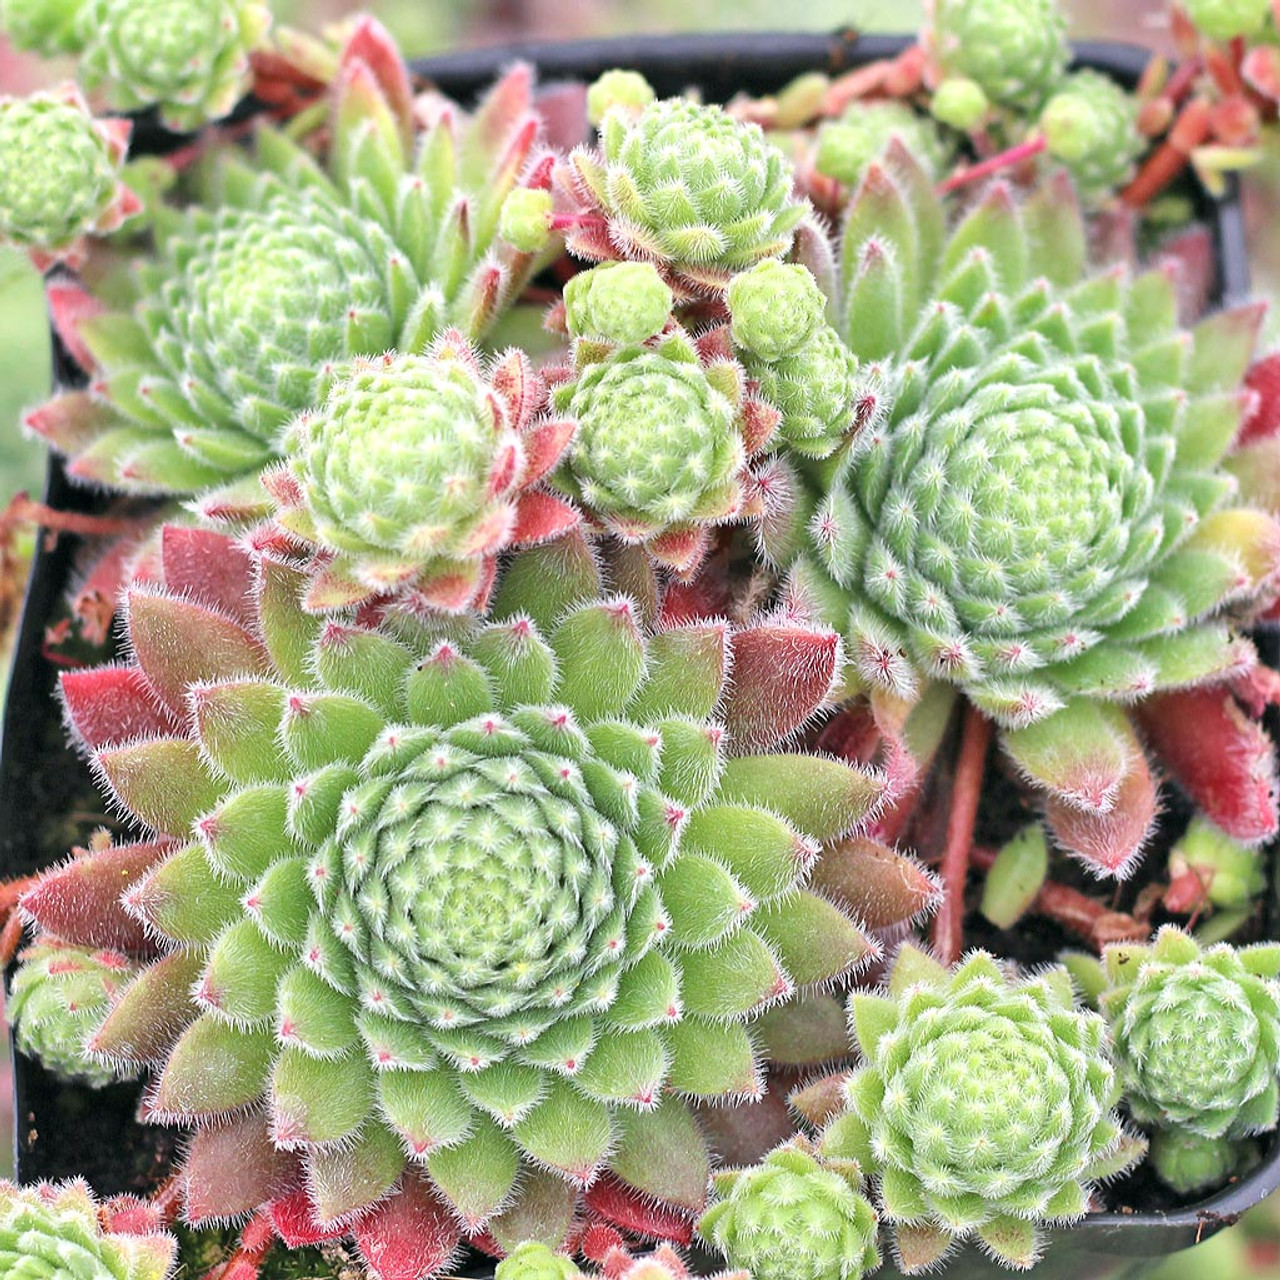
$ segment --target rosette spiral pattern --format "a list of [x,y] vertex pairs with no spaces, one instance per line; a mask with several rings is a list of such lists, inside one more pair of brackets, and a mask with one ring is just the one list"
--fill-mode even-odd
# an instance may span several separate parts
[[1056,0],[932,0],[930,17],[923,40],[932,55],[939,77],[963,77],[976,82],[993,102],[1016,109],[1034,109],[1054,89],[1067,64],[1070,52],[1066,39],[1066,20]]
[[899,953],[887,995],[855,994],[850,999],[850,1020],[856,1042],[868,1064],[848,1082],[848,1111],[833,1121],[823,1138],[823,1150],[854,1158],[878,1177],[884,1216],[896,1226],[903,1257],[913,1271],[930,1265],[956,1239],[974,1234],[995,1258],[1015,1267],[1029,1267],[1038,1255],[1038,1223],[1076,1219],[1087,1211],[1089,1183],[1133,1162],[1141,1147],[1123,1134],[1115,1110],[1121,1085],[1110,1060],[1105,1019],[1075,1009],[1071,981],[1063,969],[1019,982],[1010,981],[990,955],[978,951],[951,972],[909,945]]
[[63,258],[74,258],[83,236],[115,230],[140,207],[136,197],[123,184],[120,176],[131,129],[126,121],[96,121],[74,86],[21,98],[0,96],[0,242],[32,251],[41,267]]
[[556,173],[568,199],[582,207],[582,217],[564,232],[569,252],[593,262],[622,258],[654,263],[680,297],[722,292],[732,275],[764,259],[787,254],[796,228],[809,212],[809,205],[792,197],[793,173],[785,156],[768,142],[757,125],[736,122],[720,108],[680,99],[661,99],[637,109],[621,103],[609,108],[600,126],[598,149],[576,149]]
[[697,1224],[700,1235],[755,1280],[857,1280],[878,1268],[880,1257],[876,1244],[877,1222],[875,1211],[862,1192],[862,1177],[855,1162],[823,1158],[805,1138],[797,1138],[770,1152],[758,1166],[714,1174],[717,1199]]
[[[158,1214],[143,1203],[122,1198],[100,1209],[84,1181],[24,1188],[0,1181],[0,1274],[15,1280],[162,1280],[170,1274],[176,1257],[177,1241],[159,1230]],[[123,1229],[103,1228],[100,1212],[113,1222],[119,1216]]]
[[14,1028],[17,1049],[34,1057],[60,1078],[101,1086],[121,1077],[119,1072],[86,1057],[86,1043],[108,1013],[115,998],[137,972],[137,966],[119,952],[98,951],[41,941],[22,952],[7,996],[6,1017]]
[[576,525],[577,511],[548,493],[529,491],[558,461],[574,430],[572,422],[537,416],[546,402],[545,388],[522,353],[511,351],[486,371],[472,346],[456,330],[445,332],[425,355],[389,355],[340,368],[324,404],[300,416],[290,427],[284,443],[288,466],[263,478],[278,505],[277,522],[323,558],[306,600],[316,610],[359,604],[374,595],[412,597],[423,606],[459,611],[486,595],[493,578],[496,553],[517,543],[541,542]]
[[[572,366],[554,371],[551,398],[554,409],[576,423],[576,431],[555,482],[581,505],[590,520],[630,542],[642,543],[655,560],[690,576],[707,553],[710,527],[758,514],[759,502],[748,463],[763,451],[780,420],[778,411],[749,389],[744,369],[732,356],[726,330],[715,330],[696,341],[673,323],[648,341],[617,341],[610,333],[577,340]],[[570,331],[581,328],[577,305],[586,293],[567,298]]]
[[[845,974],[873,949],[841,908],[803,884],[820,842],[860,819],[881,795],[881,782],[835,761],[791,755],[728,755],[717,709],[725,693],[732,632],[719,623],[648,634],[625,597],[581,603],[590,575],[564,587],[538,562],[524,580],[542,610],[537,623],[499,590],[492,623],[461,619],[429,628],[403,617],[392,631],[322,623],[301,610],[302,569],[266,558],[252,563],[225,537],[174,528],[164,531],[165,586],[134,587],[126,608],[135,664],[74,674],[63,684],[67,711],[115,798],[160,840],[75,861],[23,899],[28,911],[63,935],[138,927],[170,947],[130,985],[89,1046],[91,1055],[154,1068],[148,1114],[195,1128],[187,1169],[191,1218],[225,1215],[280,1196],[305,1178],[304,1219],[332,1233],[399,1185],[432,1200],[456,1242],[461,1222],[502,1234],[527,1202],[572,1213],[575,1190],[603,1176],[696,1211],[705,1192],[708,1159],[685,1099],[751,1095],[762,1086],[750,1021],[791,991]],[[780,655],[781,687],[809,678]],[[128,864],[129,874],[107,875],[106,858]]]
[[337,364],[393,349],[418,354],[451,325],[477,340],[512,300],[540,259],[494,246],[501,202],[535,164],[541,120],[532,112],[532,73],[521,65],[507,74],[468,119],[447,99],[436,102],[427,128],[414,124],[406,70],[397,51],[376,23],[358,22],[344,51],[333,95],[334,128],[320,162],[309,147],[264,127],[258,131],[256,157],[220,156],[216,184],[222,207],[196,209],[165,235],[159,259],[141,266],[130,312],[110,312],[81,292],[68,335],[93,374],[89,391],[64,393],[28,416],[27,425],[69,456],[69,473],[88,482],[145,494],[197,494],[206,516],[247,521],[269,513],[258,474],[279,459],[282,427],[324,399]]
[[81,75],[88,88],[104,87],[114,108],[126,112],[158,105],[162,120],[172,129],[191,130],[229,113],[250,85],[249,53],[270,24],[270,10],[258,0],[87,0],[79,15],[77,32],[82,45]]
[[1112,946],[1104,955],[1110,987],[1101,998],[1101,1007],[1111,1022],[1129,1110],[1140,1123],[1208,1138],[1234,1138],[1275,1128],[1280,1101],[1280,948],[1268,943],[1237,949],[1225,943],[1203,949],[1191,936],[1172,926],[1163,927],[1150,947]]
[[[1180,331],[1173,285],[1165,273],[1085,275],[1081,216],[1065,176],[1018,207],[998,184],[952,229],[918,166],[899,147],[889,163],[873,165],[849,209],[843,231],[840,334],[864,364],[885,364],[887,411],[843,464],[812,472],[806,549],[794,564],[793,581],[848,638],[855,671],[867,687],[914,700],[928,681],[954,685],[1002,726],[1004,744],[1031,780],[1046,786],[1068,812],[1050,815],[1061,841],[1107,872],[1122,872],[1141,844],[1154,811],[1154,793],[1136,733],[1119,705],[1227,679],[1254,664],[1256,653],[1232,625],[1266,605],[1275,594],[1280,530],[1270,510],[1243,504],[1237,479],[1224,465],[1248,397],[1240,384],[1256,336],[1257,309],[1223,313]],[[1120,834],[1111,814],[1129,814]]]

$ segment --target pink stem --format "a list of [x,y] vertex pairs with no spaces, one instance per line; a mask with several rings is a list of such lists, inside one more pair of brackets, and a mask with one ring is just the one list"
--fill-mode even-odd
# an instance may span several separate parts
[[963,948],[964,895],[979,801],[982,793],[986,759],[991,736],[991,722],[971,705],[966,705],[947,829],[946,844],[940,868],[945,898],[934,922],[933,947],[940,961],[948,966],[960,958]]
[[551,230],[556,231],[587,227],[593,227],[604,230],[608,225],[605,219],[596,215],[580,214],[557,214],[552,216],[549,226]]
[[1043,133],[976,164],[958,171],[939,184],[936,189],[939,194],[945,194],[971,182],[976,181],[1007,168],[1012,167],[1045,151],[1047,143]]

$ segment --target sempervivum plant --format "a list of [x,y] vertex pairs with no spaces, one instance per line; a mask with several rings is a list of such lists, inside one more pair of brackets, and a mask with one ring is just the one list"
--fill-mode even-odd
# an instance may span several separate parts
[[806,547],[792,579],[848,636],[854,671],[867,688],[912,701],[930,681],[956,687],[1001,726],[1003,745],[1028,779],[1050,791],[1050,821],[1060,841],[1106,873],[1125,873],[1146,836],[1154,810],[1154,786],[1125,704],[1230,680],[1257,665],[1253,646],[1234,629],[1275,596],[1280,530],[1268,507],[1242,502],[1236,477],[1223,466],[1249,399],[1240,384],[1260,320],[1256,307],[1214,316],[1187,333],[1177,327],[1174,283],[1162,272],[1085,274],[1082,218],[1065,179],[1045,186],[1021,206],[997,183],[953,228],[919,168],[899,149],[891,163],[873,165],[845,216],[840,330],[851,350],[866,361],[890,361],[888,415],[862,442],[854,463],[815,473]]
[[839,979],[867,956],[871,945],[833,901],[803,886],[819,845],[864,818],[883,792],[880,780],[833,760],[797,754],[753,754],[803,722],[824,700],[836,672],[837,638],[792,627],[767,660],[770,702],[745,668],[728,690],[731,656],[754,641],[721,621],[648,632],[629,598],[604,596],[586,545],[569,539],[515,561],[500,586],[492,618],[424,627],[401,617],[399,632],[319,622],[299,606],[303,570],[271,558],[252,559],[221,535],[166,529],[162,585],[134,586],[125,604],[133,662],[68,674],[62,689],[69,721],[117,803],[156,835],[153,843],[76,859],[23,896],[32,918],[68,942],[142,928],[165,949],[128,987],[89,1045],[98,1058],[153,1067],[146,1114],[196,1130],[184,1164],[189,1218],[225,1217],[269,1200],[286,1240],[345,1233],[357,1213],[356,1241],[374,1255],[403,1224],[407,1202],[431,1224],[431,1270],[447,1262],[464,1224],[512,1247],[530,1231],[554,1245],[567,1233],[576,1188],[606,1179],[689,1212],[702,1207],[708,1157],[685,1100],[753,1097],[762,1084],[751,1020],[794,990]]
[[432,102],[430,125],[418,132],[407,70],[382,28],[364,19],[344,46],[332,92],[333,126],[324,163],[279,131],[260,129],[255,164],[224,155],[217,166],[218,205],[167,218],[160,258],[141,267],[130,312],[107,311],[83,292],[64,302],[66,337],[90,367],[91,389],[64,393],[28,416],[28,426],[69,457],[68,472],[76,478],[136,493],[202,494],[202,509],[211,516],[249,518],[268,510],[257,475],[280,455],[280,431],[294,416],[322,401],[337,363],[394,349],[421,353],[442,328],[453,324],[478,340],[515,296],[538,259],[494,244],[501,201],[535,164],[540,122],[532,108],[531,72],[522,65],[509,72],[468,120],[448,101]]
[[923,39],[932,59],[936,79],[962,78],[975,82],[992,102],[1020,109],[1035,108],[1053,90],[1067,63],[1070,53],[1065,36],[1066,22],[1056,0],[932,0]]
[[793,172],[785,156],[766,140],[758,125],[736,122],[719,107],[680,99],[648,100],[627,88],[604,113],[597,148],[574,150],[556,172],[556,185],[575,213],[560,218],[569,252],[593,262],[623,259],[652,262],[681,298],[722,292],[732,275],[766,258],[784,256],[791,247],[796,228],[809,212],[808,204],[793,197]]
[[1154,1127],[1180,1130],[1206,1138],[1235,1137],[1274,1129],[1280,1104],[1280,946],[1262,943],[1238,949],[1226,943],[1205,948],[1181,929],[1165,925],[1150,946],[1116,945],[1103,953],[1109,984],[1099,1001],[1112,1026],[1129,1109],[1137,1121]]
[[0,0],[0,28],[16,49],[36,51],[46,56],[78,52],[82,45],[78,19],[85,0]]
[[75,86],[68,86],[23,98],[0,96],[0,245],[9,244],[29,251],[39,266],[81,257],[86,236],[113,231],[141,208],[139,200],[120,178],[131,130],[128,121],[95,121]]
[[802,1136],[770,1152],[758,1166],[714,1174],[716,1200],[698,1223],[699,1234],[728,1258],[731,1265],[741,1265],[754,1280],[857,1280],[876,1269],[881,1259],[876,1245],[877,1221],[875,1211],[862,1193],[862,1177],[856,1162],[823,1156]]
[[126,111],[157,105],[162,119],[171,129],[192,129],[228,113],[249,86],[249,54],[270,24],[270,10],[259,0],[86,0],[77,20],[77,39],[82,51],[81,76],[88,89],[102,87],[113,108]]
[[44,939],[23,951],[9,988],[6,1015],[15,1029],[15,1044],[20,1051],[37,1058],[60,1078],[100,1085],[119,1078],[119,1071],[86,1057],[86,1042],[106,1017],[116,997],[137,973],[137,966],[119,952],[71,946]]
[[732,357],[723,329],[696,339],[671,321],[661,304],[671,297],[652,266],[637,268],[661,291],[654,306],[641,309],[609,304],[610,295],[631,290],[632,272],[606,265],[587,274],[595,278],[566,293],[566,317],[570,332],[576,334],[572,366],[549,371],[552,406],[577,426],[555,480],[597,524],[631,543],[642,543],[653,558],[687,576],[697,569],[708,550],[712,526],[763,513],[762,499],[747,464],[767,447],[781,414],[751,390],[744,370]]
[[161,1230],[158,1211],[126,1196],[99,1206],[84,1181],[22,1188],[0,1180],[0,1273],[13,1280],[164,1280],[170,1274],[176,1258],[177,1240]]
[[568,504],[546,492],[529,490],[557,463],[573,432],[573,423],[537,416],[545,403],[546,389],[521,352],[510,352],[487,371],[463,335],[454,329],[441,335],[426,355],[392,355],[356,362],[338,371],[325,401],[293,422],[284,443],[288,467],[264,476],[264,484],[278,502],[277,522],[318,554],[317,574],[305,600],[316,612],[358,604],[373,596],[411,597],[420,606],[460,611],[488,595],[499,551],[516,544],[541,542],[576,525],[579,516]]
[[1115,1108],[1122,1087],[1110,1060],[1106,1023],[1098,1014],[1078,1011],[1067,971],[1056,968],[1019,981],[1011,980],[988,953],[976,952],[950,971],[911,946],[903,946],[891,974],[888,994],[854,993],[849,1002],[851,1029],[866,1064],[847,1083],[848,1109],[832,1121],[822,1137],[823,1151],[855,1159],[877,1177],[883,1216],[892,1225],[904,1271],[929,1269],[956,1239],[974,1235],[994,1259],[1014,1267],[1030,1267],[1039,1255],[1042,1224],[1079,1219],[1088,1209],[1090,1184],[1134,1163],[1143,1146],[1123,1133]]

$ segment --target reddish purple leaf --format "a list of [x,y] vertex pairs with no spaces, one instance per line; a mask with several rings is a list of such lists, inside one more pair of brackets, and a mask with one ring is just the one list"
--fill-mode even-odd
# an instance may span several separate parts
[[1064,848],[1080,857],[1095,874],[1124,878],[1131,872],[1151,832],[1157,808],[1156,787],[1145,758],[1139,754],[1118,789],[1113,805],[1107,812],[1085,811],[1052,797],[1046,807],[1046,821],[1056,840]]
[[805,725],[821,707],[831,691],[841,650],[839,638],[834,631],[790,624],[767,624],[736,632],[731,636],[732,676],[724,708],[724,718],[734,746],[739,751],[757,750],[772,746]]
[[186,1178],[186,1221],[196,1224],[208,1219],[223,1219],[251,1212],[264,1203],[298,1185],[301,1173],[296,1155],[277,1149],[271,1140],[264,1114],[252,1111],[223,1123],[199,1127],[190,1146],[182,1169]]
[[404,1176],[400,1191],[357,1222],[353,1232],[361,1254],[375,1280],[426,1280],[448,1266],[461,1241],[461,1231],[456,1216],[421,1175],[409,1170]]
[[608,1222],[625,1230],[649,1237],[688,1244],[692,1237],[692,1223],[689,1215],[657,1201],[652,1196],[630,1187],[612,1174],[604,1173],[584,1193],[585,1206]]
[[254,567],[252,559],[233,539],[211,531],[184,526],[165,525],[161,534],[161,550],[164,581],[169,591],[212,605],[249,628],[254,624],[255,612],[252,595],[254,584]]
[[142,924],[126,912],[120,902],[121,894],[171,851],[171,843],[160,841],[117,846],[71,861],[47,874],[20,898],[21,909],[44,930],[79,946],[116,949],[133,954],[150,954],[155,950]]
[[172,735],[181,732],[182,722],[158,702],[154,692],[139,668],[110,665],[63,672],[60,678],[61,695],[67,720],[76,736],[87,748],[94,750],[112,743],[129,741],[141,737]]
[[1277,798],[1278,786],[1274,743],[1260,723],[1249,717],[1228,689],[1221,686],[1168,693],[1145,701],[1136,710],[1152,748],[1207,818],[1233,839],[1251,843],[1272,837],[1278,830]]

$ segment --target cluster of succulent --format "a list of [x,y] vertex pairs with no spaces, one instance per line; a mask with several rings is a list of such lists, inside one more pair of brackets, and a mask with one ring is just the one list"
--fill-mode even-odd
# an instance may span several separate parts
[[176,130],[191,130],[229,114],[251,85],[250,53],[260,45],[270,26],[270,9],[258,0],[71,0],[5,0],[0,6],[0,29],[16,47],[49,56],[77,54],[79,78],[84,88],[115,112],[155,108],[166,127]]
[[[1260,720],[1280,690],[1245,631],[1280,612],[1280,377],[1255,355],[1259,307],[1200,317],[1193,244],[1144,268],[1111,215],[1111,263],[1092,260],[1093,208],[1125,177],[1138,146],[1131,99],[1095,71],[1068,73],[1062,23],[1050,0],[936,0],[911,87],[866,103],[823,78],[773,105],[664,98],[632,70],[547,89],[516,64],[470,112],[418,80],[376,21],[355,20],[334,49],[290,37],[255,60],[280,119],[155,160],[145,201],[121,184],[128,129],[94,119],[76,95],[0,101],[0,234],[63,268],[49,283],[53,328],[85,377],[26,415],[76,481],[154,505],[89,573],[118,607],[120,646],[69,662],[58,683],[64,720],[120,829],[24,885],[0,952],[29,928],[8,999],[19,1048],[67,1083],[143,1080],[140,1119],[185,1131],[174,1177],[154,1205],[93,1206],[82,1186],[0,1195],[0,1250],[28,1250],[30,1280],[85,1274],[94,1248],[115,1280],[159,1280],[173,1258],[165,1214],[197,1230],[246,1223],[218,1280],[252,1280],[271,1247],[320,1247],[378,1280],[428,1280],[470,1246],[498,1258],[498,1280],[686,1280],[694,1235],[736,1269],[721,1280],[860,1280],[890,1247],[903,1272],[926,1271],[968,1240],[1005,1267],[1031,1267],[1051,1226],[1081,1219],[1146,1152],[1174,1195],[1196,1196],[1245,1167],[1280,1112],[1280,947],[1218,941],[1256,922],[1260,845],[1280,828],[1274,747]],[[83,47],[83,74],[121,108],[154,102],[177,128],[230,109],[261,23],[254,3],[121,5],[3,0],[8,30],[35,48]],[[963,945],[969,855],[984,872],[984,938],[1038,911],[1111,948],[1024,969]],[[951,165],[995,140],[1067,165],[1049,178],[1019,166],[958,198]],[[1061,880],[1066,854],[1093,877],[1148,876],[1130,915]],[[997,855],[971,849],[977,812],[1015,793],[1026,825]],[[1193,814],[1152,859],[1162,775],[1182,786]],[[991,729],[1012,774],[990,801],[983,787]],[[1152,923],[1213,909],[1214,942]],[[34,186],[2,163],[29,150]],[[936,912],[935,956],[916,932]]]

